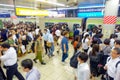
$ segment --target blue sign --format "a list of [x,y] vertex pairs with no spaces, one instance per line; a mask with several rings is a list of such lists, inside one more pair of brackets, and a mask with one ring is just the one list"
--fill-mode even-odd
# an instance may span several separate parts
[[88,17],[89,19],[89,17],[96,18],[103,17],[104,16],[102,12],[82,12],[84,13],[79,13],[76,15],[80,18]]
[[10,18],[10,14],[8,13],[0,13],[0,18]]
[[103,7],[100,7],[96,8],[79,8],[77,12],[79,13],[80,12],[101,12],[103,9]]

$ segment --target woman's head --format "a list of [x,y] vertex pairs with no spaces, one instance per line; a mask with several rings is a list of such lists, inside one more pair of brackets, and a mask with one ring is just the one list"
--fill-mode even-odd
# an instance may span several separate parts
[[96,55],[97,51],[98,53],[100,48],[99,45],[99,44],[94,44],[92,48],[92,55]]

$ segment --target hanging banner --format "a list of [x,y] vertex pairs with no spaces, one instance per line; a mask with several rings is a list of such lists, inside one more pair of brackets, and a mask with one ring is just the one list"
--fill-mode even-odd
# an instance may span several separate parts
[[16,8],[16,15],[19,16],[48,16],[49,14],[50,13],[46,10],[37,10],[25,8]]

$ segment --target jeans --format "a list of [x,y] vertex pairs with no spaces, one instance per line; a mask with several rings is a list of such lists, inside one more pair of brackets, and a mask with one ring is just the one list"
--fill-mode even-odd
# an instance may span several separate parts
[[68,55],[67,51],[65,54],[63,51],[62,58],[62,62],[65,62],[66,58],[67,60]]
[[7,76],[7,80],[13,80],[13,79],[14,74],[18,79],[19,80],[25,80],[23,76],[19,73],[17,67],[18,67],[17,63],[11,66],[6,66],[7,71],[6,72]]
[[49,55],[53,55],[54,49],[54,44],[52,42],[52,47],[51,45]]

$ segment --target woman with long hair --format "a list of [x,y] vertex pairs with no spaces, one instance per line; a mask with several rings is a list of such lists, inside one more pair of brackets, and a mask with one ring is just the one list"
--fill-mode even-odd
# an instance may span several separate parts
[[96,80],[95,79],[96,76],[97,78],[98,74],[97,66],[99,62],[99,57],[98,57],[100,49],[99,44],[94,44],[92,50],[89,54],[90,62],[90,68],[92,80]]

